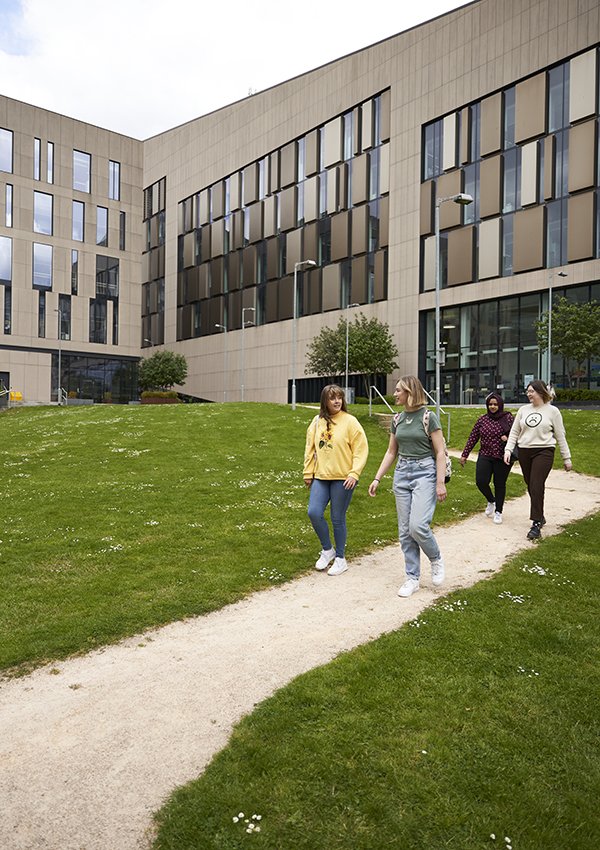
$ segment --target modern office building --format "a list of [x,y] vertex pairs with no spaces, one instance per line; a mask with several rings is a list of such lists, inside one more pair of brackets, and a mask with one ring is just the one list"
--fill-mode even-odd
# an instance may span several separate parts
[[[360,313],[388,322],[399,351],[399,373],[418,373],[432,392],[435,387],[435,354],[440,344],[442,402],[479,403],[491,388],[502,387],[507,400],[520,399],[529,376],[551,377],[558,386],[570,381],[565,362],[538,351],[534,323],[559,293],[575,301],[600,300],[599,5],[596,0],[477,0],[438,18],[142,142],[5,98],[0,98],[0,278],[4,319],[0,339],[0,377],[30,400],[51,401],[60,386],[80,396],[125,401],[136,396],[136,359],[162,346],[184,354],[189,364],[185,393],[208,400],[289,400],[292,377],[296,377],[298,400],[314,399],[321,381],[304,374],[306,346],[323,327]],[[600,386],[600,362],[588,362],[580,385]],[[439,324],[436,320],[436,253],[438,257]],[[452,201],[464,193],[474,200],[466,206]]]

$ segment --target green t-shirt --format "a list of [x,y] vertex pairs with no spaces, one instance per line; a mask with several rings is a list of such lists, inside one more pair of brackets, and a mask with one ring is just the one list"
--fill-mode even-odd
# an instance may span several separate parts
[[[423,407],[411,412],[404,411],[393,418],[390,428],[390,432],[395,434],[398,446],[398,455],[404,457],[415,458],[436,457],[431,442],[425,431],[423,424],[423,415],[427,408]],[[430,410],[429,417],[429,434],[441,428],[437,415]]]

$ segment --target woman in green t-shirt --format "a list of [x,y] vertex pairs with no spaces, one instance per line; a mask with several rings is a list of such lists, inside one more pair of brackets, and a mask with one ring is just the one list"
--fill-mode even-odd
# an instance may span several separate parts
[[427,409],[425,392],[419,379],[414,376],[405,376],[398,381],[394,393],[396,403],[405,409],[392,420],[389,445],[373,481],[369,487],[369,494],[374,497],[381,479],[397,459],[393,485],[398,517],[399,537],[405,560],[406,579],[398,591],[400,597],[409,597],[419,589],[420,573],[420,554],[422,550],[431,562],[433,586],[442,585],[445,575],[445,567],[439,547],[430,526],[437,502],[446,499],[445,476],[446,472],[445,449],[440,423],[436,415]]

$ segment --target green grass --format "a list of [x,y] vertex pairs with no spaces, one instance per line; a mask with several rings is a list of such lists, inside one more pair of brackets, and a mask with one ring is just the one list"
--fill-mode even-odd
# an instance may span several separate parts
[[[506,848],[505,835],[515,850],[597,850],[600,843],[597,803],[600,775],[598,694],[600,690],[600,572],[597,561],[600,515],[577,522],[562,534],[511,560],[502,572],[472,588],[451,594],[401,629],[302,676],[261,705],[237,726],[230,742],[197,781],[177,792],[157,816],[159,831],[154,850],[230,850],[250,846],[267,850],[420,850]],[[262,815],[260,835],[249,835],[231,819],[240,812]]]

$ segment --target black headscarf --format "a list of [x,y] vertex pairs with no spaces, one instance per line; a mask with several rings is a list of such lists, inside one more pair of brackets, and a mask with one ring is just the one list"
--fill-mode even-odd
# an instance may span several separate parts
[[[487,410],[487,416],[494,421],[499,421],[507,417],[507,422],[505,423],[507,432],[510,430],[511,424],[510,414],[504,411],[504,402],[502,396],[496,392],[492,392],[486,397],[485,401]],[[498,409],[496,412],[492,413],[489,408],[489,401],[494,398],[498,404]]]

